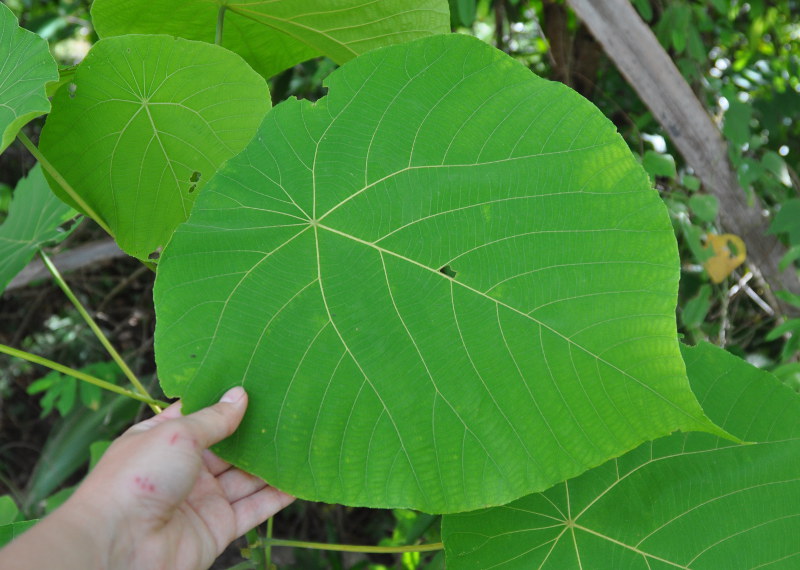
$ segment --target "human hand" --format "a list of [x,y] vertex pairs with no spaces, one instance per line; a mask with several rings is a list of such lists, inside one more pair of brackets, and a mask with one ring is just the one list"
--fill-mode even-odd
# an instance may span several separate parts
[[[133,426],[112,444],[94,469],[66,503],[52,515],[20,537],[22,543],[30,532],[36,549],[49,542],[48,536],[35,536],[37,531],[55,534],[66,529],[73,533],[83,529],[77,540],[91,544],[72,544],[71,549],[89,548],[93,567],[154,570],[159,568],[180,569],[207,568],[232,541],[271,516],[293,501],[292,497],[269,486],[261,480],[227,464],[207,450],[209,446],[232,434],[241,422],[247,403],[247,396],[241,388],[234,388],[225,394],[219,403],[186,416],[181,416],[179,403],[168,408],[159,415]],[[81,567],[64,564],[68,559],[61,557],[59,568]],[[20,552],[20,543],[9,546]]]

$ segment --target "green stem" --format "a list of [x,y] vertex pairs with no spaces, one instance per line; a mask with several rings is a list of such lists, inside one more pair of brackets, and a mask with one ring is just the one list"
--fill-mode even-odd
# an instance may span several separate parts
[[443,549],[443,543],[437,543],[401,546],[371,546],[321,543],[289,540],[270,538],[266,538],[264,542],[269,546],[281,546],[321,550],[366,553],[393,553],[438,551]]
[[110,236],[114,237],[113,232],[98,214],[81,197],[71,186],[24,133],[21,129],[16,136],[22,143],[66,193],[78,206],[85,213],[95,220]]
[[266,540],[264,550],[266,565],[266,569],[271,570],[272,568],[271,556],[272,552],[271,550],[272,542],[273,528],[273,524],[274,518],[270,517],[267,521]]
[[[58,270],[44,251],[40,249],[39,253],[45,265],[52,275],[58,285],[72,303],[97,338],[131,383],[141,395],[149,400],[153,400],[149,393],[125,362],[95,322],[70,288]],[[156,405],[150,404],[151,409],[157,414],[162,410]]]
[[225,14],[227,7],[226,5],[221,5],[218,12],[215,39],[215,44],[221,46],[222,42],[223,33],[224,21]]
[[258,527],[246,532],[246,538],[248,543],[249,557],[256,570],[269,570],[266,560],[264,548],[264,543],[258,533]]
[[3,353],[26,360],[30,362],[44,366],[61,373],[65,374],[107,390],[148,404],[152,406],[165,407],[169,405],[168,403],[147,397],[108,382],[42,357],[1,344],[0,345],[0,353]]

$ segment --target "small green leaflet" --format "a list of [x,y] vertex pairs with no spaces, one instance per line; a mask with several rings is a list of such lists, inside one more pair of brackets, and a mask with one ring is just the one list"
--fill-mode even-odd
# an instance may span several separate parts
[[182,397],[187,411],[210,404],[232,385],[244,385],[251,397],[248,413],[236,436],[218,447],[219,454],[284,490],[307,499],[377,507],[412,507],[429,512],[452,512],[505,503],[534,489],[541,490],[675,429],[714,430],[689,389],[677,341],[674,312],[679,271],[677,251],[666,209],[614,127],[595,107],[564,86],[539,79],[514,60],[474,38],[452,34],[377,50],[347,63],[327,79],[328,96],[314,103],[290,99],[269,112],[252,144],[226,164],[204,190],[188,222],[178,229],[160,264],[155,291],[157,316],[156,351],[160,382],[168,395]]
[[0,228],[0,293],[8,284],[30,261],[38,249],[49,242],[60,241],[69,234],[59,230],[58,226],[74,215],[74,211],[55,196],[51,191],[42,173],[41,166],[37,164],[16,187],[8,216]]
[[[241,150],[249,142],[270,105],[267,83],[238,56],[218,46],[165,36],[131,36],[104,39],[95,44],[76,72],[74,83],[64,85],[56,94],[51,112],[41,136],[40,148],[63,177],[110,228],[122,250],[145,261],[166,245],[177,225],[186,219],[198,192],[224,161]],[[78,208],[55,182],[52,189],[68,203]]]
[[445,517],[442,523],[448,569],[527,569],[634,568],[749,569],[754,568],[795,569],[800,559],[800,474],[797,461],[800,456],[800,397],[770,374],[763,372],[719,348],[704,343],[694,348],[682,347],[691,383],[710,418],[734,435],[754,444],[739,445],[704,434],[677,434],[648,443],[577,478],[501,507]]
[[430,35],[449,33],[448,0],[381,0],[377,3],[360,0],[284,0],[265,2],[258,0],[94,0],[92,7],[92,19],[99,35],[105,37],[135,33],[163,33],[206,42],[214,42],[220,8],[225,7],[223,32],[221,45],[239,54],[257,71],[267,78],[296,64],[323,54],[340,64],[376,48],[405,42]]
[[51,55],[46,41],[37,35],[19,27],[13,12],[5,4],[0,4],[0,131],[2,135],[0,142],[0,152],[4,151],[12,142],[20,129],[32,119],[50,111],[50,103],[45,94],[45,87],[47,83],[58,79],[58,70],[56,62]]

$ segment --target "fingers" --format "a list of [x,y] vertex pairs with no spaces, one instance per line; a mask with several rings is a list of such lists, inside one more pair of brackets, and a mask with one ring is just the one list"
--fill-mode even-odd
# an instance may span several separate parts
[[205,465],[209,472],[215,477],[221,474],[231,468],[231,464],[221,459],[209,450],[204,450],[202,454],[202,458]]
[[238,469],[230,469],[217,477],[217,480],[230,503],[233,503],[254,493],[267,486],[266,482],[255,476]]
[[183,424],[200,449],[205,449],[227,437],[234,432],[242,420],[247,404],[247,395],[242,387],[234,387],[224,394],[219,403],[175,420]]
[[236,537],[241,536],[256,526],[262,523],[295,500],[295,498],[272,487],[268,486],[257,492],[239,500],[231,505],[236,517]]

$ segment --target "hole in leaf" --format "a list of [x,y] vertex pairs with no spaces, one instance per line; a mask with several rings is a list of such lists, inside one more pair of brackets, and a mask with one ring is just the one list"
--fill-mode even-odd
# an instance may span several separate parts
[[196,189],[197,185],[196,184],[192,184],[188,190],[188,193],[193,193]]
[[451,265],[445,265],[439,269],[439,272],[451,278],[455,278],[457,274],[457,272],[453,270],[450,266]]
[[731,240],[727,240],[726,245],[732,257],[737,257],[739,254],[739,250],[735,243]]
[[159,259],[162,248],[160,247],[148,255],[148,259],[154,261]]
[[189,181],[195,183],[200,180],[201,174],[199,171],[194,171],[190,177]]

